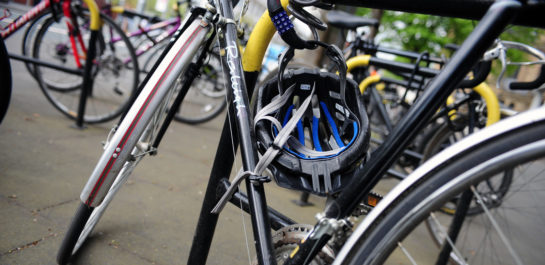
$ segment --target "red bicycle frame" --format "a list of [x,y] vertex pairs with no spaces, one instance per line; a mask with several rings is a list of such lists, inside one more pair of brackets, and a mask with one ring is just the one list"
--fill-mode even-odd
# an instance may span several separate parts
[[[81,60],[86,58],[87,50],[83,41],[76,19],[73,15],[72,11],[70,8],[71,4],[71,0],[63,0],[62,7],[63,15],[67,18],[66,21],[69,36],[75,61],[78,68],[83,68]],[[1,31],[1,36],[6,39],[28,22],[36,18],[46,10],[56,4],[60,4],[60,0],[44,0],[11,23]],[[80,55],[78,51],[78,42],[83,55]]]

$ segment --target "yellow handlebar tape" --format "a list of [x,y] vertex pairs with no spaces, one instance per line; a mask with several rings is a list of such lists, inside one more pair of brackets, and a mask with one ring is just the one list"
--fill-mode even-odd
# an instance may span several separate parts
[[89,9],[90,13],[90,29],[95,31],[99,30],[101,26],[101,22],[99,10],[97,5],[95,1],[93,0],[83,0],[87,5]]
[[380,81],[381,77],[379,74],[375,74],[367,77],[359,84],[360,93],[363,94],[368,86],[372,84],[376,83]]
[[[245,49],[242,60],[243,68],[245,72],[256,72],[260,71],[264,56],[268,46],[272,38],[276,31],[276,29],[273,24],[269,15],[268,11],[265,11],[255,26],[250,36]],[[289,1],[289,0],[282,0],[281,3],[285,10],[287,6]]]
[[111,12],[119,14],[122,14],[124,11],[124,7],[120,6],[112,6],[110,10],[111,10]]
[[369,61],[371,57],[370,55],[359,55],[354,57],[353,57],[348,60],[347,59],[346,65],[347,63],[347,72],[349,72],[355,68],[360,67],[365,67],[369,65]]

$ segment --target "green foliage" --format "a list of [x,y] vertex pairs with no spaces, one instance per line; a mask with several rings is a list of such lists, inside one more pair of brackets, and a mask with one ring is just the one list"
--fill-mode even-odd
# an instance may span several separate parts
[[[399,47],[405,50],[415,51],[420,52],[427,51],[433,54],[438,54],[445,53],[444,46],[450,43],[461,45],[477,24],[477,21],[462,19],[450,18],[393,11],[384,11],[379,32],[383,33],[381,43],[387,43],[391,46]],[[535,45],[544,32],[543,30],[518,26],[508,27],[500,37],[500,39],[521,42],[531,45]],[[508,57],[510,61],[519,61],[528,60],[523,53],[515,51],[508,51]],[[364,16],[370,16],[370,9],[362,8],[358,8],[356,14]]]

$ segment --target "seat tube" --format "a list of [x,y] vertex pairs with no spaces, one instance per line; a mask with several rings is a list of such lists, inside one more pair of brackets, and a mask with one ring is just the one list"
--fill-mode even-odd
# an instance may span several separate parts
[[[234,18],[231,1],[216,1],[221,6],[217,6],[225,22],[219,29],[218,35],[220,42],[220,53],[222,57],[223,69],[227,78],[227,87],[228,95],[231,100],[230,115],[235,121],[238,138],[240,146],[243,167],[243,171],[253,171],[258,160],[255,136],[251,120],[248,96],[242,64],[241,55],[238,43],[236,25],[232,22]],[[271,227],[269,222],[263,183],[256,181],[251,181],[247,179],[246,184],[250,207],[250,211],[258,264],[275,264],[272,242]],[[208,216],[211,209],[204,209],[211,201],[216,202],[217,198],[212,197],[212,192],[217,188],[208,186],[201,213],[188,264],[204,264],[212,238],[217,220],[217,216],[212,217],[212,221],[204,221],[203,214]],[[226,143],[229,134],[227,130],[229,125],[226,120],[220,144],[227,148],[230,144]],[[209,184],[217,186],[218,182],[210,179]],[[217,154],[214,166],[218,164],[218,158],[223,155]],[[225,155],[230,157],[228,164],[232,166],[232,155]],[[224,152],[233,152],[233,148]],[[206,240],[199,235],[207,236]],[[229,165],[224,165],[226,169]]]

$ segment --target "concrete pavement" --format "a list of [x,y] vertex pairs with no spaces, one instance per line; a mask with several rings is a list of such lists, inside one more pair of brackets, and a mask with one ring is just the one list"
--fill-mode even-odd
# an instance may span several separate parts
[[[69,127],[74,124],[50,105],[22,63],[12,60],[14,86],[10,108],[0,128],[0,264],[54,264],[59,245],[79,202],[79,194],[102,150],[101,142],[105,140],[112,124],[89,125],[86,130],[79,130]],[[144,159],[114,200],[89,240],[78,255],[77,264],[185,264],[190,246],[223,120],[223,116],[201,126],[191,126],[175,123],[170,127],[157,156]],[[245,264],[248,260],[240,210],[229,205],[221,215],[210,255],[208,264]],[[299,222],[314,224],[314,214],[321,210],[316,207],[299,208],[289,201],[298,198],[298,194],[287,190],[281,189],[271,183],[267,185],[268,202]],[[20,52],[20,38],[17,34],[6,42],[9,51]],[[250,221],[247,215],[244,215],[250,253],[254,253]],[[318,205],[323,204],[319,198],[310,197]]]

